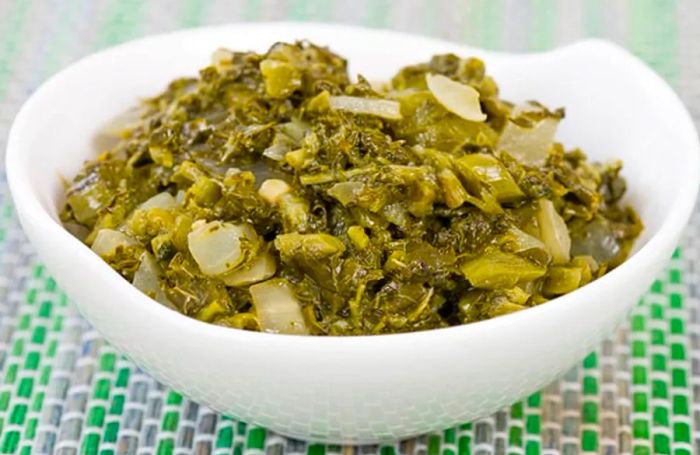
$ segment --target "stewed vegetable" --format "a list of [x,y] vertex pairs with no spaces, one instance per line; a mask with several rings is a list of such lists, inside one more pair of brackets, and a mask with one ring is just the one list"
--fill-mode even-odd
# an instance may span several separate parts
[[264,54],[218,50],[196,78],[175,79],[165,91],[114,122],[105,134],[114,135],[114,146],[86,164],[66,189],[66,204],[61,216],[66,226],[136,287],[162,304],[203,321],[236,328],[289,334],[352,335],[417,331],[473,322],[536,306],[591,282],[624,261],[643,226],[635,211],[620,202],[626,189],[619,162],[591,163],[580,149],[568,149],[554,140],[558,123],[565,117],[562,109],[552,110],[534,101],[515,106],[499,97],[497,87],[479,59],[438,54],[428,62],[404,68],[380,88],[361,77],[351,82],[344,58],[306,41],[293,44],[277,43]]

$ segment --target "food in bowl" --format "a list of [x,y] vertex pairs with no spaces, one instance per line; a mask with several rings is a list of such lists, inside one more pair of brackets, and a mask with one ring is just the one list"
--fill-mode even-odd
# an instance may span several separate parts
[[567,150],[553,138],[565,111],[551,110],[537,102],[514,105],[499,98],[497,86],[479,59],[436,54],[429,62],[400,69],[388,84],[371,84],[364,78],[351,82],[344,58],[308,42],[274,44],[266,54],[218,50],[197,78],[176,79],[164,91],[109,127],[119,141],[85,166],[66,188],[66,204],[61,216],[63,224],[128,280],[156,301],[202,321],[238,328],[290,334],[355,335],[419,331],[478,321],[535,306],[585,285],[623,262],[643,227],[634,209],[621,203],[626,187],[619,162],[591,164],[580,149]]

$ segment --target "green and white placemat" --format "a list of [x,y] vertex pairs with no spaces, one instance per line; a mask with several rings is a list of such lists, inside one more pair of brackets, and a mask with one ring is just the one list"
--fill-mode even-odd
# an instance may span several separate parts
[[[216,413],[162,386],[113,350],[79,315],[38,260],[16,221],[3,174],[0,180],[0,453],[45,454],[188,454],[283,455],[288,454],[337,455],[570,454],[586,453],[683,454],[700,453],[700,215],[694,218],[679,249],[621,329],[560,380],[522,401],[489,417],[440,432],[385,446],[340,447],[292,440]],[[261,20],[329,21],[399,29],[464,42],[477,46],[508,50],[541,50],[584,37],[599,36],[620,42],[646,61],[677,89],[696,118],[700,120],[700,4],[695,0],[522,0],[351,0],[334,2],[321,0],[153,0],[0,0],[0,149],[4,150],[8,129],[19,106],[42,81],[62,67],[90,52],[142,35],[207,24]]]

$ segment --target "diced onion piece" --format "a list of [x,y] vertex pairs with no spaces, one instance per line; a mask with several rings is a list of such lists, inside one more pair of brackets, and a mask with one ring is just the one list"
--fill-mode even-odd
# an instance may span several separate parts
[[335,184],[327,190],[328,195],[339,201],[343,205],[347,205],[356,202],[357,200],[362,194],[365,189],[365,184],[361,182],[351,181],[341,182]]
[[269,280],[250,286],[249,290],[251,294],[256,313],[262,329],[265,332],[303,335],[309,333],[302,313],[300,304],[294,295],[292,289],[287,280],[278,278]]
[[162,274],[162,270],[151,253],[144,252],[141,257],[141,261],[139,266],[134,275],[132,284],[141,291],[158,302],[170,308],[175,308],[172,302],[170,301],[160,285],[159,278]]
[[239,225],[217,221],[207,223],[201,220],[194,223],[188,237],[188,245],[190,252],[204,274],[209,275],[219,275],[231,271],[243,262],[246,258],[246,250],[257,243],[257,235],[251,226],[243,224]]
[[243,286],[262,281],[272,277],[276,271],[276,265],[275,260],[269,252],[264,252],[254,259],[248,267],[235,270],[226,274],[221,277],[224,282],[227,286]]
[[526,251],[532,249],[543,249],[547,247],[543,244],[540,240],[513,226],[507,232],[513,237],[514,241],[514,245],[513,252],[519,252]]
[[262,155],[272,160],[277,161],[284,161],[286,153],[290,151],[290,147],[289,144],[282,141],[277,141],[268,147],[263,151]]
[[258,191],[259,195],[265,200],[271,204],[276,204],[283,195],[288,193],[291,191],[291,187],[283,180],[277,179],[266,179],[261,185]]
[[176,195],[175,197],[175,201],[177,206],[182,206],[184,202],[186,194],[187,193],[183,190],[179,190]]
[[94,252],[100,256],[108,256],[114,254],[118,247],[126,247],[133,246],[137,244],[134,240],[123,233],[112,229],[101,229],[97,234],[91,248]]
[[551,258],[548,247],[539,239],[513,226],[507,231],[507,235],[505,237],[505,242],[513,253],[529,253],[544,262],[548,262]]
[[144,111],[144,107],[135,107],[124,112],[114,118],[100,130],[100,133],[108,137],[121,138],[123,133],[138,126]]
[[233,52],[227,49],[220,48],[212,53],[211,58],[211,64],[219,69],[228,64],[230,64],[234,56]]
[[289,122],[283,123],[278,126],[280,131],[295,141],[300,142],[310,130],[310,126],[304,121],[294,118]]
[[507,122],[500,137],[497,149],[500,151],[505,151],[525,165],[535,166],[539,166],[545,163],[550,147],[554,140],[558,124],[558,120],[550,117],[545,117],[530,127],[521,126],[511,121]]
[[150,198],[141,204],[138,209],[144,210],[148,210],[154,208],[159,208],[167,210],[175,209],[177,203],[175,199],[172,195],[167,192],[162,192]]
[[593,262],[591,269],[597,270],[600,264],[607,263],[615,259],[620,254],[622,247],[620,243],[607,220],[601,219],[595,219],[583,228],[578,230],[572,241],[572,254],[579,256],[588,256]]
[[301,142],[310,130],[309,125],[302,121],[297,119],[290,120],[292,121],[280,124],[276,128],[276,133],[270,146],[263,151],[263,156],[276,161],[284,161],[286,153],[299,147]]
[[437,74],[426,74],[426,83],[430,91],[439,103],[449,111],[468,121],[479,122],[483,122],[488,117],[482,112],[479,100],[479,92],[471,86],[457,82],[445,76]]
[[402,118],[400,110],[400,104],[398,101],[382,99],[377,99],[349,96],[330,96],[329,103],[332,109],[350,112],[356,114],[364,114],[373,115],[392,120],[397,120]]
[[546,199],[540,199],[537,214],[537,219],[539,226],[541,239],[548,248],[552,257],[554,263],[559,264],[567,263],[570,259],[571,240],[568,228],[562,218],[556,211],[552,202]]

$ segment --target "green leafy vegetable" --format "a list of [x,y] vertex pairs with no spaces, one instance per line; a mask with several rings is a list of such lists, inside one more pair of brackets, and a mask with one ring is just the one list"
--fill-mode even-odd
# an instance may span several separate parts
[[531,102],[516,106],[500,98],[498,88],[479,59],[437,54],[430,61],[400,69],[388,84],[371,85],[361,75],[352,83],[344,58],[308,42],[276,43],[264,54],[218,49],[197,77],[175,80],[160,94],[115,120],[105,133],[119,142],[85,165],[65,189],[66,203],[61,217],[66,227],[146,295],[191,317],[226,327],[291,334],[354,335],[416,331],[469,323],[522,310],[575,290],[624,262],[643,226],[635,211],[622,203],[626,187],[619,162],[591,164],[581,150],[566,150],[554,137],[564,112]]
[[482,255],[463,264],[460,268],[466,279],[476,288],[491,289],[510,288],[521,282],[531,282],[543,276],[546,272],[545,268],[515,255],[497,251],[493,251],[482,254]]

